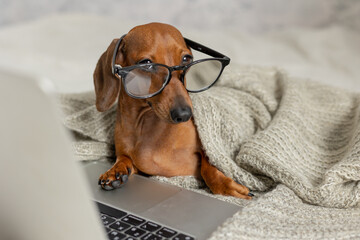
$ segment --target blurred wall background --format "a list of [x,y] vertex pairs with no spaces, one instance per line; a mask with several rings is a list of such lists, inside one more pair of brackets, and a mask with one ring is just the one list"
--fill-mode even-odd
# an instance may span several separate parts
[[51,78],[58,87],[59,91],[75,92],[93,89],[92,74],[99,57],[111,40],[120,36],[128,31],[134,26],[154,21],[169,23],[175,26],[186,36],[220,51],[231,58],[231,66],[242,65],[255,65],[281,68],[288,72],[290,76],[308,78],[352,90],[360,91],[360,0],[186,0],[16,0],[0,0],[0,68],[19,70]]
[[333,24],[338,24],[360,31],[360,0],[354,0],[230,0],[223,1],[215,0],[134,0],[28,0],[0,0],[0,27],[19,23],[59,13],[87,13],[110,16],[140,24],[152,21],[166,22],[181,27],[189,27],[206,30],[224,28],[229,30],[233,29],[251,32],[259,32],[296,27],[317,28],[326,27]]

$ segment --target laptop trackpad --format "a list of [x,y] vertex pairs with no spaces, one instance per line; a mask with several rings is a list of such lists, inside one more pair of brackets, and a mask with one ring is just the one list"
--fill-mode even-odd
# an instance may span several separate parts
[[240,210],[240,207],[236,205],[221,201],[217,199],[194,192],[186,190],[182,190],[173,196],[154,207],[142,213],[141,216],[150,218],[161,223],[163,223],[180,230],[195,235],[200,239],[209,237],[209,233],[213,232],[220,225],[228,218]]
[[118,189],[110,191],[105,191],[99,186],[97,182],[100,175],[108,170],[111,166],[111,164],[104,162],[92,161],[84,164],[84,168],[90,184],[90,188],[93,194],[93,198],[97,201],[113,207],[123,209],[136,214],[143,212],[153,207],[181,191],[181,189],[167,184],[162,184],[154,180],[141,176],[135,174],[131,176],[126,184]]

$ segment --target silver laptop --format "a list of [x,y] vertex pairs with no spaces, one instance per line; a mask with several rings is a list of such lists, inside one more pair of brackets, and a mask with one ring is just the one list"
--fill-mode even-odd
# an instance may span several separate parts
[[79,164],[73,158],[70,145],[71,139],[61,124],[61,115],[56,107],[55,96],[51,82],[0,70],[0,104],[2,113],[0,123],[1,136],[0,149],[0,175],[3,179],[0,183],[2,191],[0,205],[0,238],[10,236],[21,239],[146,239],[206,239],[223,222],[239,210],[239,206],[138,175],[133,175],[122,188],[111,191],[102,190],[97,183],[99,175],[107,170],[112,165],[103,161],[93,161]]

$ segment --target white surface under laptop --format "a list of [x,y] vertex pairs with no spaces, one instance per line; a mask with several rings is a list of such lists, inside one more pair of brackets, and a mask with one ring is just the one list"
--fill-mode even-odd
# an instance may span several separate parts
[[[199,239],[205,239],[226,219],[239,210],[238,206],[190,191],[136,175],[130,177],[128,183],[121,188],[113,191],[104,191],[97,184],[98,176],[108,169],[109,165],[103,162],[89,162],[80,167],[75,161],[71,153],[70,139],[61,125],[59,112],[54,99],[54,93],[51,82],[0,70],[1,87],[0,92],[0,105],[2,113],[0,120],[1,139],[0,146],[0,175],[3,179],[0,183],[1,194],[0,205],[0,239],[11,237],[15,239],[106,239],[105,233],[96,208],[92,200],[117,208],[122,209],[145,218],[192,235]],[[86,174],[81,169],[85,169]]]

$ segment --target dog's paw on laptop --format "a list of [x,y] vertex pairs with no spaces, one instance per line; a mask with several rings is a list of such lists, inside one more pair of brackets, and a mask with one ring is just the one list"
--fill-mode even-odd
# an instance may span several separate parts
[[128,180],[128,178],[131,174],[132,172],[131,168],[125,165],[126,164],[118,163],[120,164],[116,164],[110,169],[99,177],[98,185],[99,184],[105,190],[112,190],[120,187],[125,184]]

